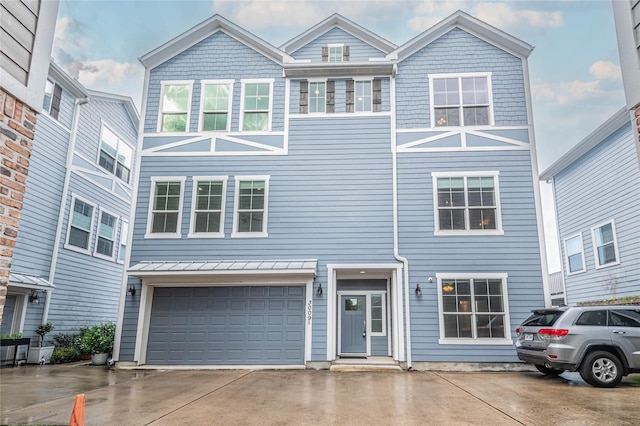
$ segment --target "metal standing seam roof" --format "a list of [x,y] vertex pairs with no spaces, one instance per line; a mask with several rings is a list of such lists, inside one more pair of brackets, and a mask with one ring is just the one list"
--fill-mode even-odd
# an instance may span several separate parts
[[171,261],[139,262],[128,269],[128,272],[134,275],[141,274],[147,274],[160,275],[186,273],[209,273],[218,275],[223,274],[229,275],[247,273],[311,273],[315,274],[317,266],[317,260],[219,260],[217,261]]
[[14,285],[18,287],[34,288],[43,289],[52,289],[56,287],[46,279],[40,276],[22,273],[11,272],[10,275],[9,285]]

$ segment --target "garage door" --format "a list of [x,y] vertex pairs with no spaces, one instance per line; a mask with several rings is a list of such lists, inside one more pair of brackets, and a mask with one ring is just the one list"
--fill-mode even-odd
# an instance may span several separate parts
[[155,288],[152,305],[147,352],[147,364],[192,365],[214,364],[227,365],[274,365],[279,364],[300,365],[304,363],[304,287],[271,286],[267,287],[227,287]]

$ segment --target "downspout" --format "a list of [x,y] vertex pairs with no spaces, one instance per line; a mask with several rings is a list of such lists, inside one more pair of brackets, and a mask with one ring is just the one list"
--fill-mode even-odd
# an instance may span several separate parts
[[[75,99],[74,112],[70,134],[66,163],[66,171],[59,211],[59,215],[54,242],[50,271],[48,278],[49,283],[53,283],[57,265],[59,249],[61,242],[59,241],[61,237],[64,218],[64,213],[66,210],[66,201],[68,194],[69,185],[71,173],[71,169],[77,136],[77,131],[79,120],[80,110],[80,106],[89,102],[89,97]],[[42,324],[47,322],[50,305],[51,291],[47,289],[42,319]]]
[[407,370],[412,372],[412,357],[411,334],[410,311],[409,266],[408,259],[399,254],[398,207],[397,168],[396,133],[396,116],[395,111],[396,101],[395,78],[397,71],[397,65],[394,64],[391,79],[390,90],[391,104],[393,111],[391,115],[391,129],[392,173],[393,215],[393,240],[394,258],[403,264],[403,277],[405,293],[405,321]]

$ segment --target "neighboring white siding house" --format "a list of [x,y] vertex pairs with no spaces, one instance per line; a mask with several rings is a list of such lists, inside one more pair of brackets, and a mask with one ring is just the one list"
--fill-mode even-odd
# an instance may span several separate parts
[[640,170],[635,153],[635,135],[626,107],[617,113],[541,174],[542,180],[552,180],[556,204],[556,211],[567,304],[640,294],[640,229],[639,225],[640,197]]
[[134,215],[130,256],[126,260],[129,279],[124,283],[114,358],[120,366],[264,366],[326,368],[343,357],[382,357],[405,367],[426,368],[432,363],[517,363],[511,332],[532,310],[550,303],[544,261],[527,61],[533,47],[459,11],[400,47],[335,13],[278,48],[217,14],[140,58],[146,69],[138,181],[135,186]]
[[15,248],[7,297],[10,313],[3,318],[2,331],[7,333],[22,332],[25,337],[35,337],[35,326],[50,320],[55,326],[55,332],[71,333],[83,326],[116,320],[131,203],[139,116],[130,98],[86,89],[52,62],[49,70],[42,109],[38,119],[25,194],[20,229]]

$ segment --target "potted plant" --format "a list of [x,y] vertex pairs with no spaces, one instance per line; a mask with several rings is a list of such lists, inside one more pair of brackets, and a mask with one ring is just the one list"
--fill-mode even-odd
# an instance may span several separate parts
[[40,324],[36,327],[35,332],[39,337],[38,348],[30,348],[27,362],[33,364],[44,364],[49,363],[51,355],[55,347],[53,346],[43,346],[44,342],[45,336],[54,329],[54,325],[50,322]]
[[[30,343],[30,338],[22,337],[22,333],[15,333],[8,335],[0,333],[0,347],[7,347],[6,352],[2,353],[7,357],[7,360],[12,359],[12,365],[17,365],[19,354],[22,358],[22,354],[26,353],[26,351],[20,349],[22,345],[28,347]],[[20,361],[22,362],[25,360],[21,358]],[[5,359],[1,360],[5,362]]]
[[105,365],[109,356],[112,352],[115,336],[115,323],[106,323],[84,328],[78,338],[77,345],[81,353],[90,353],[92,356],[92,364],[97,365]]

